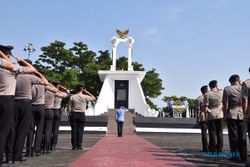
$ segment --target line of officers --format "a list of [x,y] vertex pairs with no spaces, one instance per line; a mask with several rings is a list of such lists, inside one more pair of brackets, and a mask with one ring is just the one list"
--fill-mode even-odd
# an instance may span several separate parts
[[[223,131],[224,123],[227,123],[229,144],[230,148],[230,152],[235,154],[237,151],[240,155],[240,157],[234,156],[230,157],[230,160],[235,161],[240,161],[245,162],[247,159],[247,132],[250,141],[250,78],[241,83],[239,75],[235,74],[229,77],[230,86],[225,87],[224,90],[219,89],[217,81],[215,80],[210,81],[208,86],[206,85],[201,87],[201,91],[202,95],[197,98],[196,108],[197,114],[197,121],[199,122],[201,129],[202,148],[202,152],[207,152],[218,153],[222,152],[223,146]],[[209,143],[207,137],[207,129],[209,136]],[[209,85],[210,90],[207,89]],[[250,67],[249,70],[250,73]]]
[[[4,166],[3,162],[4,154],[6,163],[12,162],[13,163],[28,160],[23,157],[23,151],[26,140],[26,152],[25,156],[39,156],[43,153],[49,153],[56,148],[59,130],[59,125],[61,118],[61,103],[63,98],[69,98],[69,103],[68,112],[70,113],[71,135],[72,150],[82,149],[83,132],[85,123],[85,112],[87,100],[88,101],[96,100],[94,96],[85,89],[83,84],[78,84],[75,89],[74,94],[70,94],[69,90],[62,86],[58,81],[51,83],[46,79],[42,73],[37,71],[32,65],[31,61],[19,58],[12,55],[11,51],[14,47],[8,46],[0,45],[0,167]],[[10,60],[10,56],[14,57],[19,64],[20,65],[13,64]]]

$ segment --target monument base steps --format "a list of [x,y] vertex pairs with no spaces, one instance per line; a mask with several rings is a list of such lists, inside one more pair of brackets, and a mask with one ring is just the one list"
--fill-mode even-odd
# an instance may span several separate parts
[[[123,127],[123,135],[128,135],[135,134],[135,127],[133,121],[134,114],[134,110],[129,110],[129,112],[126,112],[125,115],[125,119]],[[115,118],[115,109],[109,109],[107,113],[102,114],[108,116],[107,135],[108,134],[117,134],[117,124]]]

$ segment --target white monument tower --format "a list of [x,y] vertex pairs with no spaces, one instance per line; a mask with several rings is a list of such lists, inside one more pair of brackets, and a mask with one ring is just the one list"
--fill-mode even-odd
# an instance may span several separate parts
[[[95,115],[99,115],[106,112],[110,109],[114,109],[120,107],[118,106],[123,106],[129,109],[133,109],[135,113],[137,113],[143,116],[148,116],[148,108],[141,85],[141,83],[146,73],[147,72],[141,71],[134,71],[132,64],[132,52],[134,41],[133,37],[126,37],[129,30],[121,31],[117,30],[119,37],[114,36],[111,40],[112,46],[113,44],[112,51],[112,64],[110,70],[106,71],[102,70],[98,71],[100,79],[103,83],[103,85],[96,104],[95,107]],[[120,71],[116,70],[117,46],[122,42],[126,43],[128,47],[128,71]]]

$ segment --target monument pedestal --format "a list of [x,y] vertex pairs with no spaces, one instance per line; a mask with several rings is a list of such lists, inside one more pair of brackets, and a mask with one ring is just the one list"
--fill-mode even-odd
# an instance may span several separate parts
[[148,108],[143,91],[141,85],[141,83],[146,73],[147,72],[141,71],[117,71],[111,70],[109,71],[98,71],[98,72],[100,79],[103,83],[103,85],[101,91],[99,95],[98,100],[95,106],[95,115],[99,115],[103,113],[108,111],[108,109],[113,109],[118,107],[121,105],[128,108],[129,109],[133,109],[135,113],[139,114],[143,116],[147,116]]

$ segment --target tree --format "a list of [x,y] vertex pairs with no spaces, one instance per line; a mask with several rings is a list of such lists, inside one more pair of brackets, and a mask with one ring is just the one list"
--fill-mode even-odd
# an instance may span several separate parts
[[[194,110],[195,108],[195,101],[197,100],[190,98],[185,97],[187,96],[176,97],[178,96],[164,96],[162,100],[167,103],[169,100],[172,100],[176,102],[176,101],[180,101],[180,102],[186,99],[188,101],[189,107],[190,110]],[[164,107],[163,110],[165,112],[170,112],[171,110],[170,111],[168,107]]]

